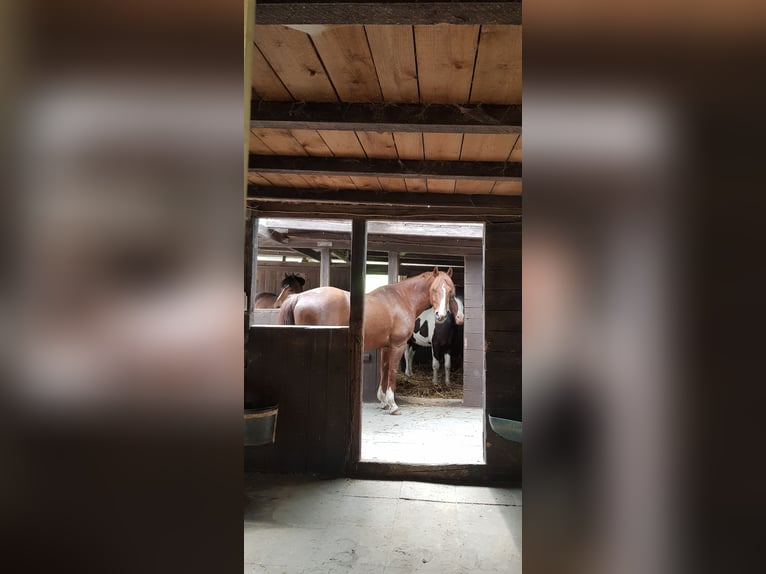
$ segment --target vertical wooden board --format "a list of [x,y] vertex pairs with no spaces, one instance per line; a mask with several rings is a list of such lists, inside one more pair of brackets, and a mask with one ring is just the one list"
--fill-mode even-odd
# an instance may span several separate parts
[[419,99],[417,71],[415,56],[415,48],[412,26],[398,25],[367,25],[365,28],[384,101],[399,103],[417,103]]
[[348,366],[348,329],[335,329],[330,332],[330,338],[328,347],[327,360],[328,383],[326,393],[327,415],[325,419],[325,431],[326,441],[325,445],[326,469],[328,473],[334,474],[342,472],[346,446],[351,439],[348,435],[348,426],[347,422],[350,418],[348,397],[350,392]]
[[337,95],[326,74],[309,36],[303,32],[279,25],[256,25],[254,35],[255,44],[295,99],[303,101],[337,101]]
[[274,155],[274,152],[250,129],[249,145],[249,149],[250,153],[254,153],[260,155]]
[[397,153],[395,144],[391,132],[385,132],[381,133],[375,132],[364,132],[360,131],[356,132],[368,158],[385,159],[397,159]]
[[355,132],[351,131],[331,130],[318,130],[318,132],[328,147],[336,157],[341,157],[362,158],[366,157],[363,149]]
[[399,191],[403,192],[407,191],[407,189],[404,178],[379,177],[378,180],[381,186],[384,191]]
[[378,102],[383,100],[364,28],[360,25],[323,26],[320,33],[312,35],[313,42],[320,57],[341,100],[345,102]]
[[471,103],[512,104],[520,104],[522,100],[522,26],[483,25],[481,32],[471,94]]
[[479,30],[478,25],[416,25],[415,30],[415,44],[419,80],[420,98],[421,103],[468,103]]
[[412,192],[427,192],[427,180],[419,178],[406,178],[405,181],[407,191]]
[[463,134],[447,134],[423,133],[423,139],[425,160],[459,160],[460,156],[463,138]]
[[277,155],[299,155],[304,156],[308,155],[301,144],[292,136],[288,130],[270,129],[253,129],[252,132],[269,148]]
[[521,182],[515,181],[497,181],[494,186],[491,193],[494,195],[521,195],[522,191],[521,187]]
[[414,133],[394,132],[393,136],[397,152],[399,159],[412,160],[424,160],[423,141],[423,134],[419,133]]
[[511,153],[509,157],[509,161],[516,162],[522,162],[522,136],[520,135],[515,144]]
[[380,184],[377,178],[368,176],[350,176],[350,178],[358,190],[380,190],[381,188]]
[[464,134],[460,159],[464,161],[507,161],[519,136],[518,134]]
[[455,187],[455,180],[438,179],[431,178],[427,179],[427,184],[428,192],[435,193],[454,193]]
[[252,76],[251,81],[257,98],[265,100],[276,101],[289,101],[293,100],[292,96],[279,79],[269,64],[265,59],[257,46],[254,46],[252,52],[253,61],[252,64]]
[[306,153],[311,156],[326,157],[331,157],[333,153],[316,130],[311,130],[296,129],[290,130],[290,134],[303,148]]
[[331,378],[328,369],[328,362],[329,332],[324,330],[316,330],[311,333],[312,337],[310,352],[312,356],[311,370],[304,374],[309,380],[308,388],[309,400],[308,426],[307,430],[310,443],[306,451],[306,464],[308,472],[324,472],[326,443],[327,387]]
[[489,194],[491,191],[495,182],[494,181],[478,180],[456,180],[455,193],[466,194]]
[[248,183],[256,184],[257,185],[270,186],[273,184],[261,175],[253,172],[248,172]]

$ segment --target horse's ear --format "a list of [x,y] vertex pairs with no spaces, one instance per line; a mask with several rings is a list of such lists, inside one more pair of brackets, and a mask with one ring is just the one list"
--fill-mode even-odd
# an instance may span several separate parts
[[447,275],[450,277],[454,276],[453,275],[453,271],[452,267],[449,267],[447,271]]
[[439,271],[438,266],[435,266],[433,270],[433,274],[434,276],[438,276]]

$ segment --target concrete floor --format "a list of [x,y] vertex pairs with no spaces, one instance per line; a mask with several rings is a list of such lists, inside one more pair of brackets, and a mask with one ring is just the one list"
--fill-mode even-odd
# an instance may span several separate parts
[[491,487],[470,487],[412,482],[355,480],[350,479],[322,480],[300,477],[247,474],[245,478],[244,569],[245,573],[314,574],[355,573],[366,574],[408,574],[417,572],[445,574],[472,573],[521,573],[522,521],[521,490]]
[[364,403],[362,410],[362,432],[361,459],[367,461],[437,464],[480,464],[484,463],[483,440],[483,409],[458,406],[426,406],[414,404],[399,404],[401,415],[391,415],[379,408],[379,403]]

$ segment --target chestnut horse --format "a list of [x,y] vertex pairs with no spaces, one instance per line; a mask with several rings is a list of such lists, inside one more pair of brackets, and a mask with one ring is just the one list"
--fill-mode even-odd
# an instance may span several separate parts
[[279,295],[268,292],[261,292],[256,295],[254,303],[254,308],[258,309],[273,308],[279,308],[283,302],[289,295],[294,294],[301,293],[305,284],[305,279],[297,275],[293,274],[289,275],[285,273],[285,277],[282,281],[281,285],[282,289]]
[[[435,266],[432,272],[425,272],[395,284],[381,286],[366,295],[364,311],[364,350],[381,349],[381,361],[380,378],[377,394],[383,409],[390,409],[390,414],[400,414],[394,398],[397,371],[417,316],[430,306],[434,311],[438,324],[446,320],[449,310],[458,313],[451,267],[444,273]],[[331,287],[320,287],[287,298],[281,308],[278,322],[287,325],[349,325],[350,294],[346,291]]]

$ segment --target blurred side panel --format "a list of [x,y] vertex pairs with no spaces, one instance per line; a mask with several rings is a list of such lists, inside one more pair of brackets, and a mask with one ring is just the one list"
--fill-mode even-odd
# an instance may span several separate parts
[[69,1],[15,3],[7,42],[13,46],[11,97],[7,117],[9,199],[6,278],[3,300],[4,375],[0,405],[0,522],[6,562],[12,571],[117,572],[227,572],[241,569],[243,300],[241,251],[244,240],[243,2],[107,2]]

